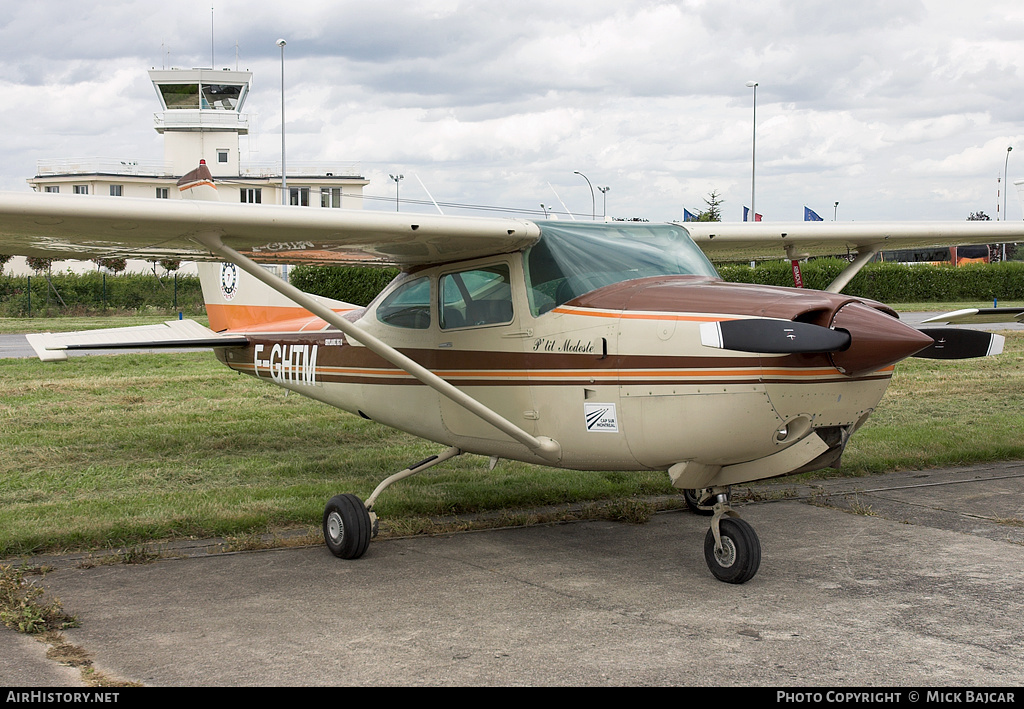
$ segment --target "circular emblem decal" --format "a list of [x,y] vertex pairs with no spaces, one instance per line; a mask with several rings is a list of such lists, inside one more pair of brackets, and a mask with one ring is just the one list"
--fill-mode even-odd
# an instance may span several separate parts
[[220,274],[220,282],[222,294],[225,300],[232,300],[237,293],[238,279],[238,272],[237,267],[233,264],[222,264]]

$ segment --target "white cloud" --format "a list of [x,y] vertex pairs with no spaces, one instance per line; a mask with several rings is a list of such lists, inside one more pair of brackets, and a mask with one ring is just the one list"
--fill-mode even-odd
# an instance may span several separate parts
[[[45,2],[14,5],[0,31],[0,129],[5,134],[0,189],[22,189],[39,159],[78,155],[160,160],[163,148],[151,122],[158,105],[145,72],[152,67],[224,65],[254,70],[254,90],[246,107],[257,129],[249,141],[252,156],[264,162],[278,159],[280,140],[280,37],[285,37],[288,162],[361,161],[373,196],[394,196],[388,172],[398,168],[421,177],[434,196],[445,201],[538,210],[540,203],[555,202],[552,186],[575,213],[590,214],[590,191],[574,170],[607,187],[608,213],[661,220],[678,218],[684,205],[699,208],[710,190],[721,192],[727,218],[736,219],[750,198],[752,93],[743,83],[757,79],[757,208],[768,219],[799,219],[804,203],[825,213],[838,200],[840,219],[963,218],[980,208],[992,214],[1007,145],[1021,137],[1024,10],[1008,0],[978,6],[944,0],[892,0],[839,4],[822,0],[742,0],[735,2],[644,0],[494,3],[445,0],[411,3],[306,2],[289,6],[231,0],[216,3],[212,48],[210,3],[187,0],[174,4]],[[411,178],[401,185],[402,194],[427,196]],[[1008,164],[1011,182],[1024,155]],[[1020,219],[1020,203],[1012,202],[1008,216]]]

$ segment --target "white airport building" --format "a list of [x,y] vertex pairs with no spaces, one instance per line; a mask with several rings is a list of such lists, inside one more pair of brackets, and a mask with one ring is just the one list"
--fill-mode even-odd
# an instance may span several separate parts
[[[181,199],[176,186],[177,179],[205,160],[217,182],[220,200],[254,204],[285,204],[313,208],[362,208],[363,187],[369,183],[361,174],[360,163],[320,164],[288,161],[287,173],[283,178],[282,163],[268,164],[242,162],[239,149],[240,136],[249,134],[249,120],[243,109],[251,86],[252,72],[223,69],[198,68],[151,70],[149,74],[162,110],[154,115],[154,129],[164,137],[163,161],[110,158],[67,158],[38,161],[36,175],[27,181],[34,191],[89,196],[97,195],[132,198]],[[54,263],[53,270],[96,270],[93,262],[62,261]],[[11,260],[6,270],[18,273],[31,273],[22,257]],[[148,270],[153,265],[132,261],[129,270]]]

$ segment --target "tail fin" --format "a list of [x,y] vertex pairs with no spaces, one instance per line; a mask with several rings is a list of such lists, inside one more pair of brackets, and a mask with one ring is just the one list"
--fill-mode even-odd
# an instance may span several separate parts
[[[272,288],[238,268],[233,264],[199,263],[198,268],[210,329],[216,332],[232,331],[236,332],[275,331],[316,331],[326,327],[326,323]],[[362,306],[318,296],[312,296],[335,312],[346,312],[358,309]]]
[[219,201],[219,196],[211,173],[205,161],[201,159],[199,166],[179,179],[176,184],[183,199],[202,201]]
[[[239,332],[319,330],[326,326],[325,322],[270,287],[231,264],[199,263],[198,269],[211,330],[216,332],[231,331]],[[219,201],[216,185],[204,159],[199,166],[178,180],[177,185],[183,199],[206,201]],[[350,303],[314,296],[319,301],[337,312],[347,312],[361,307]]]

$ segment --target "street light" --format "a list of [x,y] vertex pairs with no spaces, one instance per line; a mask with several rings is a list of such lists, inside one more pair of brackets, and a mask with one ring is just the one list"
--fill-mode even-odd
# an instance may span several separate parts
[[598,190],[603,194],[603,208],[602,215],[603,219],[606,218],[606,193],[610,190],[610,186],[600,187],[599,185]]
[[746,86],[753,89],[753,122],[752,145],[751,197],[750,220],[756,221],[755,200],[755,179],[756,157],[756,90],[759,83],[755,81],[747,81]]
[[1007,147],[1006,157],[1004,163],[1003,190],[1003,212],[1002,219],[1006,221],[1006,192],[1008,188],[1007,181],[1007,171],[1009,154],[1012,150],[1012,146]]
[[590,188],[592,199],[592,220],[596,220],[596,202],[593,187],[590,181],[584,174],[579,171],[574,171],[574,174],[580,175],[582,177],[586,180]]
[[837,211],[839,203],[837,200],[834,204],[834,221],[837,221]]
[[396,212],[399,211],[399,182],[404,179],[404,175],[400,174],[396,175],[391,173],[390,177],[396,184]]
[[282,177],[282,197],[281,201],[282,205],[288,205],[288,194],[286,178],[285,145],[285,77],[284,50],[287,43],[285,39],[281,38],[276,41],[281,50],[281,147]]

